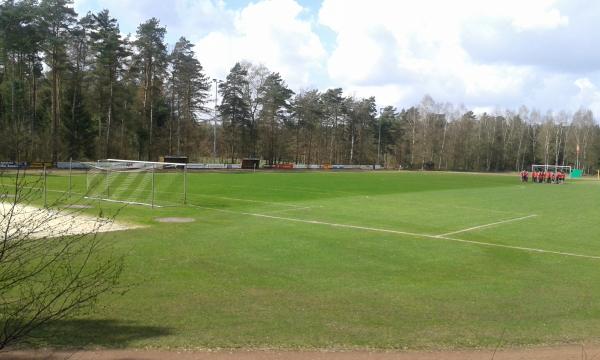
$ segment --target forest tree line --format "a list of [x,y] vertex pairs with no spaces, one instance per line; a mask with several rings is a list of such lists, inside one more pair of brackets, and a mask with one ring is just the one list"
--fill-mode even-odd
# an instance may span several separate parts
[[[193,161],[237,162],[244,158],[260,158],[268,163],[289,162],[307,164],[380,164],[390,167],[486,171],[520,170],[534,163],[573,165],[592,171],[600,166],[600,129],[591,111],[583,109],[573,113],[563,111],[542,113],[526,108],[477,114],[462,106],[436,102],[428,95],[418,104],[402,109],[391,107],[378,108],[374,97],[360,98],[349,96],[340,88],[324,90],[308,89],[294,92],[280,75],[261,65],[242,61],[236,64],[222,82],[211,79],[204,71],[191,42],[182,36],[172,47],[165,42],[166,30],[155,17],[139,25],[134,36],[122,36],[117,20],[107,10],[78,17],[70,0],[4,0],[0,8],[0,161],[54,161],[117,158],[155,160],[162,155],[186,155]],[[215,107],[215,94],[219,100]]]

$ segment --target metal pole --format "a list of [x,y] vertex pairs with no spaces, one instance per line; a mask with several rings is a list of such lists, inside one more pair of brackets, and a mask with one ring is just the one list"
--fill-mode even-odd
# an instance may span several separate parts
[[383,108],[381,108],[380,110],[379,125],[378,136],[378,140],[377,159],[377,164],[380,164],[380,154],[381,136],[381,120],[383,112]]
[[216,117],[215,117],[213,125],[213,158],[216,159]]
[[213,158],[216,159],[216,129],[217,123],[216,125],[217,119],[218,98],[218,81],[216,78],[212,78],[215,84],[215,102],[213,128]]
[[71,197],[72,179],[72,158],[70,158],[69,165],[69,173],[68,190],[68,195],[69,199]]
[[44,191],[44,207],[47,207],[47,177],[46,164],[44,164],[43,169],[43,173]]
[[152,180],[151,199],[151,204],[152,208],[154,208],[155,196],[154,192],[155,188],[155,166],[153,163],[152,168]]
[[110,164],[107,170],[105,182],[106,192],[107,199],[111,198],[110,197],[109,183],[110,171]]
[[187,164],[184,164],[184,197],[183,201],[184,205],[187,204]]

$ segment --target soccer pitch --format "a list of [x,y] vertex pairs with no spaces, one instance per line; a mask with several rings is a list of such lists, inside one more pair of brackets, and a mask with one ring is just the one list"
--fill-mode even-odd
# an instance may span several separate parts
[[[115,237],[118,252],[127,256],[123,282],[131,286],[125,294],[103,297],[100,309],[81,319],[57,324],[49,330],[52,339],[41,345],[72,346],[195,348],[321,348],[440,349],[566,343],[597,340],[600,329],[600,225],[600,183],[591,181],[570,181],[562,185],[520,183],[516,176],[444,173],[387,172],[219,173],[189,172],[187,206],[156,208],[132,205],[121,209],[118,218],[144,227],[104,236]],[[65,188],[66,174],[57,173],[48,177],[49,190],[60,191]],[[156,222],[159,217],[192,217],[195,222],[180,224]],[[83,175],[75,175],[74,191],[83,191]],[[118,208],[117,204],[91,201],[106,208]]]

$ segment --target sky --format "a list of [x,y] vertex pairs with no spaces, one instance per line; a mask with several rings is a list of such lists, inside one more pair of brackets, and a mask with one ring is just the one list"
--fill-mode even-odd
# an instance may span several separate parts
[[122,33],[134,35],[138,25],[151,17],[157,17],[167,29],[167,41],[173,45],[181,35],[194,43],[197,56],[209,77],[223,79],[236,62],[243,60],[263,64],[274,72],[279,72],[293,91],[342,87],[346,96],[366,97],[375,96],[379,106],[393,105],[401,109],[417,104],[428,94],[438,103],[464,104],[469,109],[492,112],[524,106],[544,112],[564,110],[572,112],[586,107],[600,115],[600,20],[600,1],[586,0],[252,0],[75,0],[74,7],[80,15],[105,9],[118,19]]

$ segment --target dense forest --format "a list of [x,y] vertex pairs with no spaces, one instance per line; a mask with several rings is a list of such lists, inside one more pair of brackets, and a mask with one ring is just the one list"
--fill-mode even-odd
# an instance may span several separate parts
[[345,95],[342,88],[324,90],[310,89],[294,92],[280,75],[262,65],[239,61],[222,81],[210,79],[196,57],[193,44],[184,37],[170,47],[165,41],[166,28],[155,17],[139,25],[135,36],[122,36],[117,20],[107,10],[78,17],[69,0],[4,0],[0,8],[0,161],[56,161],[74,159],[120,158],[154,160],[163,155],[186,155],[193,161],[237,162],[243,158],[260,158],[268,163],[287,162],[307,164],[380,164],[391,167],[487,171],[519,170],[533,163],[577,165],[589,171],[597,170],[600,160],[600,130],[591,111],[583,109],[573,113],[558,111],[544,113],[524,106],[518,109],[476,114],[463,106],[437,102],[425,94],[421,103],[401,109],[390,107],[378,108],[374,97],[360,98]]

